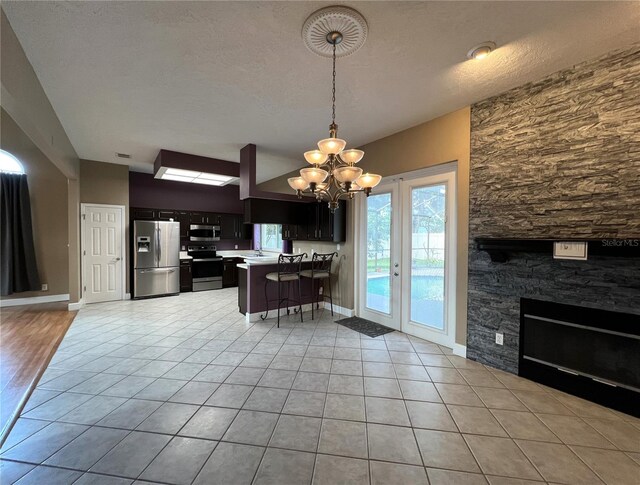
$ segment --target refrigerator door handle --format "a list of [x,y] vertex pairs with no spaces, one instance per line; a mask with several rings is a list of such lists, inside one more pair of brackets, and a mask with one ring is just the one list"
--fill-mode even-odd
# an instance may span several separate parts
[[156,255],[157,253],[157,266],[160,266],[161,254],[162,250],[161,245],[161,237],[159,224],[156,230],[157,250]]
[[146,269],[140,270],[138,271],[142,274],[149,273],[172,273],[176,271],[176,269],[174,268],[150,268],[152,269]]

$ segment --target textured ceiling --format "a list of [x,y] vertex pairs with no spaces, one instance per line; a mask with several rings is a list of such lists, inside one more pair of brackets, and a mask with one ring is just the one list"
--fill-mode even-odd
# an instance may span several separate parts
[[[115,151],[133,155],[128,164],[136,170],[151,171],[152,162],[160,148],[237,161],[240,148],[249,142],[258,145],[258,181],[266,180],[303,165],[302,153],[327,134],[330,117],[330,61],[307,52],[300,35],[305,17],[328,2],[25,2],[3,1],[3,7],[79,157],[116,163]],[[352,147],[369,142],[601,54],[640,41],[640,2],[345,2],[365,15],[370,31],[366,44],[356,54],[338,61],[337,116],[341,135]],[[491,39],[499,48],[484,61],[466,61],[466,53],[473,45]]]

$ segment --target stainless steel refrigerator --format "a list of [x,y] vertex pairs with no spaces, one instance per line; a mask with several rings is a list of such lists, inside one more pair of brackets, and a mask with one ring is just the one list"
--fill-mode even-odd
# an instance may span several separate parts
[[134,298],[139,298],[163,295],[178,294],[180,289],[180,262],[179,258],[180,244],[180,227],[178,222],[158,221],[134,221],[134,249]]

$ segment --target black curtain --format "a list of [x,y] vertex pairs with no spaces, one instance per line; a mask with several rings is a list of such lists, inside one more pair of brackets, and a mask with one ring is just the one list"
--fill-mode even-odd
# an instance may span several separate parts
[[35,256],[33,237],[30,201],[26,174],[16,174],[0,173],[0,210],[1,214],[0,229],[1,246],[0,251],[0,294],[4,296],[20,292],[40,290],[40,283]]

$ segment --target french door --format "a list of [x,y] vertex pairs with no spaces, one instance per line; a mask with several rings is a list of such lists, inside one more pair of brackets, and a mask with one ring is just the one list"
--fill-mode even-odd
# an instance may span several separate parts
[[455,335],[455,171],[442,172],[410,179],[395,179],[379,185],[368,198],[361,198],[360,212],[358,281],[359,295],[358,313],[361,317],[443,345],[453,346]]

